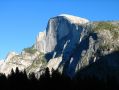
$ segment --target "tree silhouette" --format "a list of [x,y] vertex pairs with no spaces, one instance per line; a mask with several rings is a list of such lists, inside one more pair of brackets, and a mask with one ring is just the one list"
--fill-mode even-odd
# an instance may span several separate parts
[[[99,90],[103,89],[114,90],[118,90],[119,88],[119,83],[116,77],[115,79],[115,76],[109,75],[104,79],[106,80],[100,79],[96,78],[98,77],[92,76],[85,76],[84,74],[78,73],[77,72],[77,76],[73,78],[71,78],[65,75],[60,73],[58,70],[53,70],[52,68],[52,74],[50,74],[50,72],[48,68],[46,68],[45,73],[41,75],[40,79],[38,79],[36,78],[34,73],[30,74],[28,78],[25,70],[23,71],[19,71],[19,70],[17,67],[14,73],[14,71],[12,68],[11,73],[7,78],[4,74],[0,74],[0,90],[28,90],[26,89],[31,90],[41,90],[50,89],[54,90],[59,89],[64,90],[62,89],[75,90],[86,90],[84,89],[93,90]],[[83,78],[82,76],[83,74]]]

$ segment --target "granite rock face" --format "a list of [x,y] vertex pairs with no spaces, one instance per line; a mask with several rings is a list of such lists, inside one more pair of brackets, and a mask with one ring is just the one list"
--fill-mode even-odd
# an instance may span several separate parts
[[48,63],[47,67],[49,67],[51,69],[56,69],[62,65],[70,59],[70,57],[76,48],[77,46],[81,41],[84,35],[81,33],[85,32],[86,27],[88,22],[90,22],[86,19],[82,18],[69,15],[63,14],[62,15],[52,18],[49,20],[48,25],[46,31],[46,49],[45,47],[46,58],[48,55],[48,58],[47,58],[49,62]]
[[[40,65],[41,66],[43,67],[43,66],[45,62],[44,58],[43,60],[43,56],[42,54],[41,56],[41,53],[37,51],[33,54],[32,54],[28,52],[22,51],[22,53],[18,54],[14,52],[10,52],[7,56],[5,60],[0,62],[0,73],[4,73],[6,76],[10,74],[12,69],[15,71],[18,66],[18,68],[21,72],[22,71],[26,70],[27,74],[29,74],[33,72],[34,69],[34,73],[37,73],[39,69],[41,69]],[[42,61],[41,59],[38,59],[42,56],[42,57]],[[35,64],[33,63],[38,62]],[[41,63],[38,63],[39,62]],[[45,69],[45,66],[44,67]]]
[[46,32],[45,31],[43,32],[39,32],[39,33],[36,39],[35,48],[39,51],[45,53],[46,43]]
[[[57,69],[62,73],[64,73],[70,76],[74,76],[76,72],[86,67],[91,65],[96,62],[99,62],[100,59],[106,55],[106,59],[109,53],[109,57],[113,57],[111,53],[112,53],[119,50],[119,23],[118,21],[102,22],[90,22],[89,20],[82,18],[70,15],[65,14],[61,14],[61,15],[49,19],[46,31],[42,32],[39,33],[36,39],[36,41],[33,47],[32,48],[24,49],[28,52],[22,52],[21,54],[17,54],[13,52],[8,55],[5,61],[0,62],[0,72],[3,73],[9,74],[11,69],[15,69],[17,67],[21,70],[25,69],[28,73],[30,73],[35,72],[35,76],[39,78],[42,73],[43,73],[45,68],[48,67],[51,71],[52,69],[56,70]],[[100,64],[105,66],[106,63],[108,63],[110,67],[117,65],[118,64],[111,60],[107,60],[105,64]],[[109,64],[111,62],[114,65]]]
[[68,15],[63,15],[65,14],[58,16],[50,19],[46,30],[46,46],[47,44],[46,51],[46,57],[48,53],[48,62],[49,60],[47,67],[55,69],[57,69],[62,72],[67,74],[72,77],[73,76],[74,76],[76,72],[82,68],[84,68],[89,65],[95,62],[101,58],[101,57],[109,54],[113,52],[118,50],[119,44],[118,45],[119,37],[119,23],[117,22],[90,22],[86,19],[84,19]]
[[46,52],[52,52],[52,51],[57,49],[57,45],[58,46],[59,46],[58,48],[64,48],[62,47],[67,45],[65,44],[70,44],[68,43],[72,44],[72,49],[73,47],[73,45],[77,44],[79,39],[80,39],[80,33],[83,31],[84,27],[83,29],[83,24],[85,24],[89,22],[88,20],[81,18],[69,15],[62,14],[62,15],[52,18],[49,20],[48,25],[46,31]]

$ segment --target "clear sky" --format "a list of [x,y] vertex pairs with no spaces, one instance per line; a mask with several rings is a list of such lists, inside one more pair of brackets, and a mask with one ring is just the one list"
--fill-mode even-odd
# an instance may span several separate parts
[[46,29],[48,19],[54,16],[56,16],[63,13],[70,14],[86,18],[92,21],[103,20],[119,20],[119,0],[0,0],[0,59],[5,58],[5,57],[9,51],[13,51],[20,52],[23,48],[31,46],[35,41],[36,36],[38,33],[39,32],[45,30],[45,27]]

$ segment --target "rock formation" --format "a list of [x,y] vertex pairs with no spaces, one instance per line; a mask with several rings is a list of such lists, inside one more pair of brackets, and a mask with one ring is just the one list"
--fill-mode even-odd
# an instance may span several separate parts
[[44,31],[45,32],[40,32],[37,37],[36,39],[35,48],[39,51],[45,53],[46,41],[46,32]]
[[21,54],[11,53],[7,56],[6,60],[0,64],[0,72],[9,74],[12,68],[16,68],[17,67],[21,70],[26,69],[27,73],[35,72],[37,77],[39,77],[39,75],[43,73],[43,71],[47,66],[50,70],[54,69],[54,70],[58,69],[61,73],[64,73],[70,76],[74,76],[77,71],[98,61],[101,57],[109,54],[115,51],[119,51],[119,23],[118,21],[102,22],[89,22],[89,20],[82,18],[70,15],[64,14],[51,18],[48,22],[47,26],[46,31],[42,32],[39,33],[36,39],[36,41],[33,47],[31,48],[25,49]]

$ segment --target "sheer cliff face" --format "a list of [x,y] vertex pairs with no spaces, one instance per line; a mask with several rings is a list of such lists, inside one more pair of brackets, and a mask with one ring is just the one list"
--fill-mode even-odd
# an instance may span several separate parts
[[[60,44],[65,43],[66,43],[66,40],[65,39],[69,40],[68,39],[72,41],[69,41],[75,44],[77,43],[80,37],[80,33],[82,32],[83,28],[83,24],[87,24],[85,23],[90,22],[88,20],[81,18],[69,15],[62,14],[62,15],[52,18],[49,21],[46,29],[46,33],[44,32],[40,32],[37,38],[36,43],[36,49],[37,49],[42,52],[46,53],[51,52],[54,50],[55,50],[56,46],[58,45],[61,40],[62,43]],[[70,39],[71,38],[73,39]]]
[[46,32],[44,31],[45,32],[40,32],[37,37],[36,39],[35,48],[39,51],[45,53],[46,41]]
[[[35,72],[38,77],[43,71],[47,66],[51,71],[53,67],[53,69],[57,69],[61,72],[62,72],[71,76],[75,75],[75,72],[80,69],[90,65],[91,64],[97,62],[98,59],[99,61],[101,57],[109,54],[115,51],[119,51],[119,22],[89,22],[89,20],[82,18],[74,16],[63,14],[58,16],[57,16],[50,19],[47,26],[46,31],[42,32],[39,33],[36,40],[34,47],[37,51],[34,53],[30,54],[31,51],[35,52],[32,48],[30,52],[26,52],[19,54],[12,53],[6,58],[5,62],[1,62],[0,65],[0,72],[10,72],[11,68],[15,68],[19,66],[20,70],[26,69],[27,73],[34,72]],[[112,66],[117,65],[114,61],[107,61],[111,68],[111,63],[115,63]],[[40,72],[40,73],[37,72],[41,71]]]
[[46,46],[47,44],[46,48],[46,52],[51,52],[57,48],[57,46],[62,46],[58,48],[62,48],[67,42],[68,44],[68,40],[73,44],[71,45],[78,43],[78,41],[80,37],[80,33],[81,33],[83,29],[82,25],[83,23],[87,23],[88,21],[88,20],[76,17],[75,17],[68,15],[62,15],[52,18],[49,20],[46,32]]
[[[54,68],[52,69],[57,69],[59,67],[63,67],[61,66],[65,64],[69,61],[70,63],[73,63],[73,58],[72,61],[70,61],[71,57],[71,56],[74,52],[79,43],[81,42],[83,37],[84,37],[84,31],[87,34],[87,31],[85,31],[87,28],[88,22],[90,22],[86,19],[82,18],[69,15],[63,15],[65,14],[58,16],[50,19],[48,23],[48,25],[46,29],[46,33],[45,42],[46,45],[44,53],[46,53],[46,57],[49,62],[48,61],[47,67],[51,68],[50,69]],[[41,47],[42,43],[40,43],[40,45]],[[36,49],[40,50],[40,48],[38,48]],[[37,42],[35,43],[39,43],[40,42]],[[62,69],[61,71],[63,71]]]
[[50,19],[46,30],[46,34],[45,41],[46,45],[45,49],[46,57],[48,61],[47,68],[48,66],[51,71],[52,67],[54,69],[58,69],[58,70],[67,74],[71,76],[75,75],[75,72],[80,69],[85,67],[97,61],[102,56],[112,53],[114,51],[118,50],[119,44],[118,45],[119,37],[119,31],[118,33],[119,27],[118,28],[119,23],[117,22],[90,22],[86,19],[81,18],[69,15],[61,15]]

